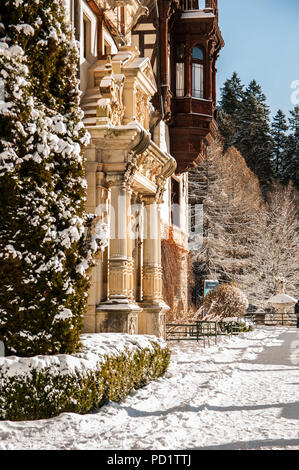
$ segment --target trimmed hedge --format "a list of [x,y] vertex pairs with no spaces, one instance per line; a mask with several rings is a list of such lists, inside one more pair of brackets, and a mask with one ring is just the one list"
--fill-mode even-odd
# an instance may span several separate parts
[[239,321],[223,322],[221,324],[221,330],[229,334],[231,333],[235,333],[239,332],[240,333],[244,333],[249,332],[253,330],[253,324],[247,320],[245,321],[237,322]]
[[63,412],[85,413],[102,406],[110,400],[120,401],[133,390],[143,387],[150,381],[161,376],[166,372],[170,358],[170,352],[165,342],[153,336],[147,336],[115,334],[82,335],[83,351],[75,355],[39,356],[31,358],[22,358],[14,357],[0,358],[0,419],[19,421],[24,420],[33,420],[53,417]]

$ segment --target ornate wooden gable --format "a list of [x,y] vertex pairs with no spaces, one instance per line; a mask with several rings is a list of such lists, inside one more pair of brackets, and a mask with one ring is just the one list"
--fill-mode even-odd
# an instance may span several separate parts
[[141,57],[147,57],[150,59],[152,67],[156,76],[157,76],[157,26],[155,6],[155,2],[151,0],[147,2],[148,8],[148,14],[141,16],[141,17],[135,26],[132,31],[132,44],[136,46],[140,52]]

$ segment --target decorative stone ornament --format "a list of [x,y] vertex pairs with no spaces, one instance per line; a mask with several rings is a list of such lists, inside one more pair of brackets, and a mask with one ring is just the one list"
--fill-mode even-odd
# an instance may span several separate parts
[[[104,332],[145,333],[165,337],[165,313],[168,308],[162,297],[162,282],[160,216],[159,204],[162,200],[167,178],[175,171],[176,163],[168,153],[162,151],[152,140],[148,130],[151,111],[150,100],[157,90],[149,59],[140,57],[135,47],[126,46],[120,48],[118,53],[107,60],[98,60],[89,71],[89,86],[82,100],[82,106],[85,112],[85,124],[91,136],[91,141],[85,152],[87,160],[86,165],[88,183],[88,197],[87,206],[91,212],[96,212],[101,200],[101,191],[106,188],[108,195],[108,216],[110,223],[110,234],[109,245],[103,254],[103,260],[93,274],[94,295],[89,299],[89,309],[85,319],[85,332]],[[106,289],[99,289],[97,285],[97,276],[106,279]],[[139,211],[132,210],[132,203],[139,201]],[[135,235],[130,228],[135,226],[139,228]],[[140,219],[137,224],[136,217],[140,215]],[[97,174],[103,175],[99,181]]]

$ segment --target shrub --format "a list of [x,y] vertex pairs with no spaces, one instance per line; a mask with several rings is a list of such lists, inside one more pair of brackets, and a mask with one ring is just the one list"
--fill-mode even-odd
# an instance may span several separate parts
[[0,358],[0,419],[11,420],[33,420],[53,417],[63,412],[86,413],[103,405],[110,400],[119,401],[133,390],[145,386],[149,381],[161,376],[166,372],[170,358],[170,352],[165,342],[152,336],[135,336],[109,333],[105,334],[82,335],[82,351],[74,355],[40,356],[29,358],[12,357]]
[[211,290],[204,299],[203,304],[203,310],[206,317],[211,318],[215,318],[220,319],[228,317],[244,317],[245,314],[248,307],[248,302],[247,298],[243,292],[239,288],[226,284],[222,284],[217,287]]
[[229,334],[234,333],[242,333],[249,332],[253,330],[253,324],[247,320],[243,320],[245,321],[232,321],[224,322],[220,324],[221,331]]

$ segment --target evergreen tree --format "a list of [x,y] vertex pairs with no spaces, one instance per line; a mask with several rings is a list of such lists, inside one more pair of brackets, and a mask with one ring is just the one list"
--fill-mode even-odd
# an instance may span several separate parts
[[230,79],[227,79],[221,91],[221,96],[220,105],[224,112],[232,116],[237,116],[243,96],[244,92],[243,88],[244,88],[238,75],[235,71]]
[[290,181],[292,181],[295,187],[299,190],[299,105],[291,112],[291,116],[289,119],[291,134],[287,137],[286,148],[283,164],[283,183],[287,184]]
[[271,183],[273,175],[273,169],[271,160],[273,148],[273,141],[270,133],[269,116],[269,109],[266,103],[266,98],[260,87],[254,79],[249,85],[244,93],[236,126],[235,142],[234,143],[236,147],[241,153],[245,159],[249,168],[258,176],[263,190]]
[[282,110],[278,110],[273,120],[271,127],[271,133],[273,140],[274,144],[273,149],[273,159],[276,177],[282,180],[283,176],[283,170],[284,164],[283,160],[285,156],[288,144],[288,138],[286,132],[288,128],[286,117]]
[[224,147],[227,148],[233,144],[234,138],[236,131],[236,124],[238,120],[239,116],[240,108],[243,97],[244,92],[242,83],[236,72],[234,72],[231,79],[227,79],[221,91],[221,96],[220,105],[218,111],[218,123],[219,129],[224,139]]
[[77,348],[86,302],[88,282],[88,270],[97,247],[95,239],[90,243],[86,234],[87,216],[84,211],[86,184],[80,145],[88,143],[88,136],[82,124],[82,113],[79,107],[79,88],[77,77],[78,52],[71,26],[66,22],[63,4],[60,0],[5,0],[0,3],[1,30],[0,35],[0,75],[4,83],[5,95],[0,107],[0,180],[1,190],[0,213],[0,339],[4,342],[7,353],[28,356],[39,354],[71,353]]

